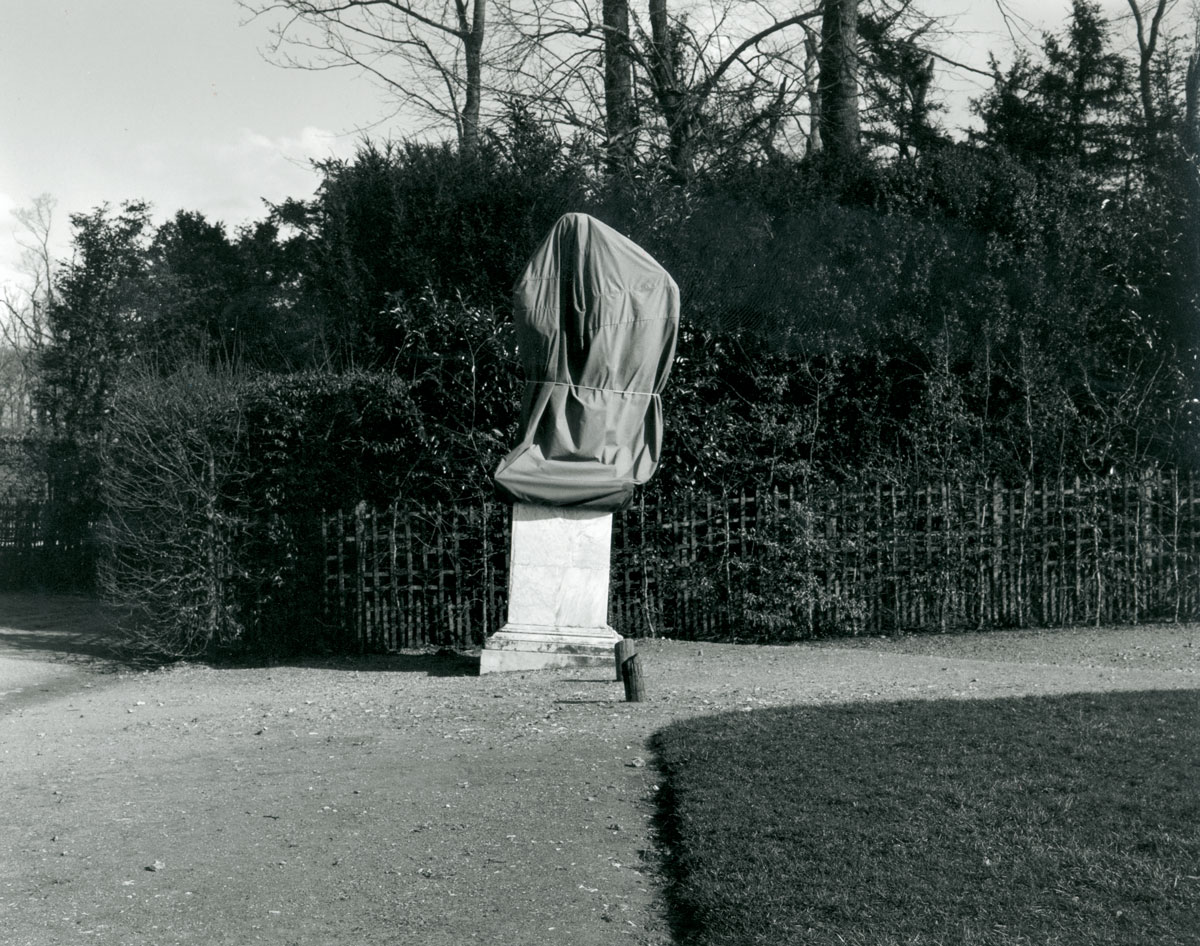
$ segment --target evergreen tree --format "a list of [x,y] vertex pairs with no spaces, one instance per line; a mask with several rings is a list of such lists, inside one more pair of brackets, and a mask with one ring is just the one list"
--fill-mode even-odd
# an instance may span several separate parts
[[1042,48],[1043,62],[1035,64],[1027,54],[1019,54],[1007,71],[1002,73],[993,59],[994,87],[973,106],[986,125],[979,139],[987,146],[999,147],[1025,162],[1071,162],[1098,182],[1118,182],[1129,169],[1129,126],[1127,118],[1132,93],[1129,70],[1123,57],[1110,49],[1108,29],[1097,4],[1086,0],[1074,0],[1072,15],[1065,40],[1047,33]]
[[48,341],[41,355],[39,400],[52,431],[76,441],[96,441],[121,368],[134,351],[146,310],[143,280],[147,269],[146,247],[151,231],[148,205],[142,202],[126,202],[115,216],[106,204],[87,214],[72,215],[74,257],[61,267],[56,280],[54,298],[48,312]]

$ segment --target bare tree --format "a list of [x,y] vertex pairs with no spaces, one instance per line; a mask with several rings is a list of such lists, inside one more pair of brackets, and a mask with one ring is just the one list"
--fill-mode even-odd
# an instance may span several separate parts
[[[626,0],[571,0],[512,0],[497,16],[506,17],[505,26],[507,87],[533,104],[538,113],[563,126],[578,128],[605,142],[609,167],[631,159],[633,153],[660,155],[679,178],[691,176],[700,152],[731,154],[747,143],[766,144],[803,98],[803,27],[819,17],[819,0],[809,0],[799,13],[784,13],[775,0],[720,0],[703,4],[690,0],[649,0],[641,12]],[[615,143],[625,150],[621,155],[611,153]]]
[[55,200],[47,193],[34,199],[30,207],[16,211],[15,216],[22,228],[17,239],[22,248],[21,268],[26,279],[25,286],[4,286],[3,320],[0,324],[0,348],[4,348],[4,389],[0,406],[0,426],[10,429],[22,429],[34,422],[33,393],[37,361],[49,338],[48,313],[54,299],[54,262],[51,249]]
[[377,80],[395,100],[400,111],[424,114],[429,125],[453,125],[463,153],[474,153],[479,143],[484,93],[489,0],[238,0],[254,17],[273,18],[271,55],[286,66],[308,69],[356,68]]
[[[603,144],[609,172],[628,167],[640,147],[653,141],[676,176],[685,179],[694,174],[699,153],[730,156],[754,150],[772,154],[779,140],[811,152],[822,146],[835,156],[859,151],[859,0],[805,0],[799,7],[776,0],[649,0],[641,12],[627,0],[238,0],[258,17],[274,17],[272,54],[283,64],[306,69],[356,68],[379,80],[407,119],[423,113],[428,127],[454,127],[464,153],[476,149],[489,106],[511,97],[527,101],[537,113],[560,126],[579,128]],[[904,14],[918,0],[869,0],[868,10],[886,11],[889,21]]]
[[22,249],[21,267],[28,283],[21,287],[5,286],[3,304],[7,319],[0,327],[4,342],[20,350],[38,349],[44,344],[46,329],[46,311],[52,299],[54,265],[50,245],[56,201],[46,193],[36,198],[30,207],[17,210],[14,215],[22,228],[16,239]]
[[1138,51],[1138,75],[1139,95],[1142,109],[1143,135],[1147,151],[1154,151],[1157,142],[1159,123],[1153,90],[1153,62],[1158,44],[1163,16],[1171,4],[1170,0],[1155,0],[1151,7],[1148,24],[1140,0],[1127,0],[1136,25],[1136,35]]

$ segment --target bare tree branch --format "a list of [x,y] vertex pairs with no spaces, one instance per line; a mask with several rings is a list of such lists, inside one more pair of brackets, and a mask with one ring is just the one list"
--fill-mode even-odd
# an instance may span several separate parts
[[784,19],[762,30],[740,43],[716,68],[709,78],[695,93],[698,97],[703,98],[738,60],[742,53],[780,31],[816,18],[821,15],[819,9]]
[[1139,0],[1127,0],[1136,25],[1136,36],[1138,48],[1138,65],[1139,91],[1143,113],[1144,130],[1147,146],[1153,147],[1157,135],[1158,125],[1152,85],[1152,72],[1153,60],[1158,42],[1161,21],[1170,4],[1169,0],[1156,0],[1148,32]]
[[238,0],[255,18],[282,17],[271,29],[273,40],[270,52],[277,62],[292,68],[319,69],[350,66],[376,81],[402,104],[433,117],[437,123],[454,127],[463,152],[473,151],[478,145],[489,51],[488,6],[500,0],[276,0]]

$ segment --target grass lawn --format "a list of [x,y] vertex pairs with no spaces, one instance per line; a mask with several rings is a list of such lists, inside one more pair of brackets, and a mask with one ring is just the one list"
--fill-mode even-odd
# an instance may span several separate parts
[[669,895],[675,934],[681,943],[738,946],[742,944],[1038,944],[1200,944],[1200,692],[1171,691],[977,701],[910,702],[822,707],[795,707],[703,717],[672,725],[656,735],[656,748],[667,779],[661,798],[661,830],[674,857]]

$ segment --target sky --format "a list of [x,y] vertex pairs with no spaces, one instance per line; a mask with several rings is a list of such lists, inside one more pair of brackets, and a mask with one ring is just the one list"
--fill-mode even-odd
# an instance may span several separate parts
[[280,68],[262,55],[271,40],[266,22],[246,22],[247,13],[229,0],[0,0],[0,243],[0,281],[12,273],[20,254],[13,241],[14,209],[26,207],[41,193],[56,199],[55,223],[61,242],[69,238],[69,214],[132,199],[149,200],[161,220],[181,209],[198,210],[233,227],[265,216],[263,200],[310,196],[317,181],[309,160],[352,153],[361,128],[388,112],[374,85],[344,70],[316,72]]
[[[391,110],[376,85],[348,70],[307,71],[283,68],[268,61],[269,22],[251,19],[233,0],[0,0],[0,285],[20,283],[18,225],[13,213],[44,193],[55,199],[54,245],[57,256],[67,255],[70,214],[132,199],[149,200],[160,222],[180,210],[198,210],[232,229],[265,216],[265,201],[310,197],[319,179],[309,162],[333,156],[349,156],[367,128],[373,137],[404,136],[405,127],[387,118]],[[985,68],[989,48],[1004,57],[1012,47],[995,0],[917,0],[930,15],[949,16],[953,31],[943,48],[950,57]],[[1070,10],[1070,0],[1000,0],[1008,10],[1032,24],[1035,43],[1041,29],[1060,29]],[[939,83],[952,86],[951,107],[966,121],[966,100],[980,93],[979,77],[956,79],[942,72]],[[1101,0],[1106,13],[1127,12],[1125,0]]]

